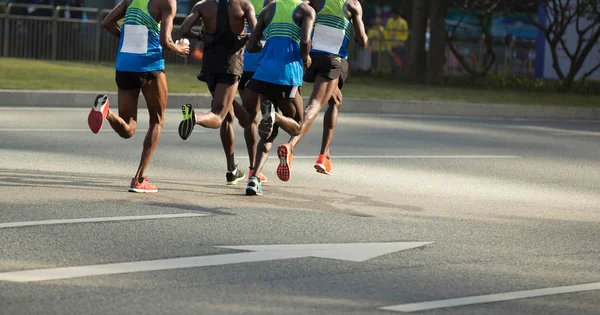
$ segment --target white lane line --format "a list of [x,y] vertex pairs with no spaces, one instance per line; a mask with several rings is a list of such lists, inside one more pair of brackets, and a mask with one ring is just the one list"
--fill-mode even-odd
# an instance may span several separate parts
[[[515,159],[522,158],[522,156],[506,155],[398,155],[388,156],[384,155],[378,156],[370,156],[366,155],[362,156],[359,155],[355,156],[337,156],[333,155],[331,159]],[[316,159],[316,156],[293,156],[294,159]],[[269,158],[273,159],[277,159],[277,156],[270,156]]]
[[108,217],[89,218],[71,219],[61,219],[55,220],[35,221],[0,223],[0,228],[7,228],[24,227],[46,225],[71,224],[80,223],[110,222],[119,221],[149,220],[178,218],[199,217],[208,216],[211,214],[201,213],[183,213],[179,214],[148,215],[138,216],[130,216]]
[[593,283],[578,285],[539,289],[496,294],[474,296],[470,297],[458,298],[418,303],[405,304],[383,307],[378,309],[406,313],[460,306],[497,302],[545,296],[570,293],[600,290],[600,282]]
[[[91,133],[90,129],[57,129],[59,128],[53,129],[50,128],[46,129],[42,129],[20,128],[0,128],[0,132],[86,132]],[[163,128],[162,133],[177,133],[177,130],[164,130]],[[147,129],[137,129],[136,132],[147,132]],[[204,132],[206,131],[200,129],[196,129],[193,133]],[[101,131],[101,133],[111,133],[114,131],[108,130]]]

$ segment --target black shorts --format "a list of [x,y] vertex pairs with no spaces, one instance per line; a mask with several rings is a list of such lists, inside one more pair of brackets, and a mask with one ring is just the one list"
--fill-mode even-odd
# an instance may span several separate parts
[[316,79],[319,75],[332,80],[339,79],[338,86],[341,90],[348,76],[348,61],[344,58],[333,54],[321,53],[311,53],[312,64],[309,68],[305,70],[304,77],[304,82],[314,83]]
[[140,89],[148,84],[158,76],[162,71],[161,70],[148,72],[129,72],[116,70],[115,80],[117,85],[120,90],[135,90]]
[[197,78],[201,81],[206,82],[207,85],[210,92],[215,92],[217,84],[232,85],[236,83],[240,80],[240,76],[231,74],[222,73],[218,74],[206,73],[202,72]]
[[240,82],[238,86],[238,90],[243,90],[252,78],[254,74],[254,72],[243,72],[242,76],[241,77]]
[[259,94],[267,96],[270,100],[277,99],[295,99],[298,92],[301,96],[301,87],[297,86],[289,86],[276,84],[259,80],[252,78],[247,85],[247,88]]

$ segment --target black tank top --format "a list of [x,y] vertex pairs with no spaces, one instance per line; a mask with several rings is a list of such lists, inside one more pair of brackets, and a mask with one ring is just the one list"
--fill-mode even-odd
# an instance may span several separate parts
[[204,48],[203,73],[222,74],[229,74],[241,76],[243,72],[243,61],[244,56],[243,51],[246,42],[245,37],[234,33],[231,28],[228,10],[229,0],[215,0],[218,4],[216,25],[217,29],[216,33],[211,35],[207,34],[203,34],[204,40]]

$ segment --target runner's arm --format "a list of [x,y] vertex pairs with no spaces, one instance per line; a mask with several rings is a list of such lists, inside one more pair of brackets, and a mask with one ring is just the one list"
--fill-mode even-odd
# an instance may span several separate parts
[[247,45],[248,52],[253,53],[257,53],[261,51],[263,47],[261,41],[263,36],[263,32],[266,27],[266,19],[269,12],[273,10],[273,5],[269,3],[262,11],[257,19],[256,26],[253,30],[251,34],[250,39]]
[[186,54],[183,47],[176,44],[173,40],[171,35],[173,27],[173,20],[176,13],[176,9],[177,5],[176,0],[166,0],[161,8],[161,15],[160,42],[162,47],[168,50],[175,52],[179,54]]
[[244,8],[245,14],[245,18],[247,22],[251,32],[252,33],[255,28],[257,23],[256,14],[255,10],[253,6],[250,2],[246,1],[245,4],[246,4]]
[[202,36],[200,32],[197,32],[192,29],[196,23],[201,17],[199,8],[199,4],[196,4],[193,8],[191,13],[185,19],[180,28],[179,33],[180,37],[185,38],[194,39],[202,41]]
[[300,6],[303,8],[302,16],[301,31],[300,38],[301,36],[301,50],[302,58],[305,63],[309,59],[309,55],[311,48],[311,38],[313,30],[315,20],[316,16],[315,10],[307,4],[305,3]]
[[120,38],[121,30],[118,25],[117,22],[122,19],[125,15],[127,7],[127,2],[129,2],[125,0],[118,3],[115,7],[104,19],[100,25],[110,33],[119,38]]
[[353,25],[355,32],[355,40],[357,44],[363,48],[368,48],[368,38],[366,33],[364,24],[363,19],[363,11],[360,2],[355,0],[349,2],[348,9],[352,15],[352,19]]

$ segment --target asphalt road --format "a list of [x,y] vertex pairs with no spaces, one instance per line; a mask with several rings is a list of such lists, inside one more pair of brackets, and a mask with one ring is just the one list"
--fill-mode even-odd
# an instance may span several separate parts
[[[182,142],[176,132],[180,117],[177,111],[169,111],[163,136],[146,175],[160,190],[154,196],[127,193],[129,181],[136,170],[148,116],[140,109],[140,131],[130,140],[121,140],[106,123],[102,132],[94,136],[86,126],[87,109],[38,109],[1,107],[0,118],[0,314],[398,314],[384,307],[459,298],[480,297],[423,304],[430,308],[416,314],[600,314],[600,123],[392,116],[342,115],[333,146],[333,177],[317,174],[312,167],[320,146],[321,120],[317,121],[303,143],[296,149],[291,182],[281,183],[275,175],[277,160],[269,160],[265,171],[269,179],[262,197],[244,196],[245,183],[225,187],[225,163],[217,131],[197,129],[189,140]],[[328,244],[317,247],[222,248],[229,245]],[[247,170],[248,162],[242,135],[238,127],[236,145],[240,166]],[[380,249],[392,243],[420,242],[411,249]],[[192,266],[176,267],[191,256]],[[64,221],[71,219],[89,219],[101,222]],[[336,244],[357,243],[338,248]],[[162,266],[152,268],[158,259]]]

